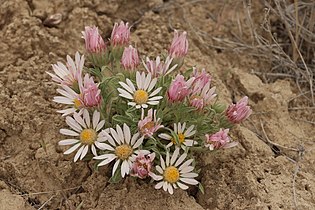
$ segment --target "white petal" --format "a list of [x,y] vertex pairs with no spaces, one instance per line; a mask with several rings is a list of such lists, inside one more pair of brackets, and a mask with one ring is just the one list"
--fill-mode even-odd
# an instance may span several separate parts
[[149,73],[146,78],[143,86],[143,90],[147,90],[148,87],[151,81],[151,74]]
[[153,89],[157,82],[157,78],[156,78],[152,79],[152,80],[148,88],[148,92],[149,92]]
[[[181,170],[189,165],[193,162],[193,159],[190,159],[188,160],[181,165],[178,169],[178,170],[182,171]],[[175,165],[176,167],[176,164]]]
[[91,145],[92,154],[95,156],[97,156],[97,153],[96,148],[94,144]]
[[119,84],[129,92],[132,94],[134,93],[134,92],[131,87],[130,87],[126,84],[122,82],[119,82]]
[[127,161],[125,159],[122,163],[121,168],[121,174],[122,178],[124,178],[126,174],[129,174],[129,166]]
[[120,140],[123,145],[125,143],[124,136],[122,129],[119,125],[116,125],[116,129],[118,137]]
[[170,155],[168,151],[166,154],[166,166],[170,166]]
[[176,148],[172,156],[170,165],[173,165],[177,158],[178,158],[179,152],[179,148]]
[[130,133],[130,128],[124,123],[123,127],[124,133],[125,142],[129,145],[130,143],[131,134]]
[[60,129],[60,133],[65,135],[72,136],[79,136],[79,134],[74,131],[67,129]]
[[180,165],[187,156],[187,153],[183,153],[178,159],[175,164],[176,167]]
[[180,170],[180,173],[183,174],[193,171],[194,167],[192,166],[187,166],[183,168]]
[[70,145],[75,144],[81,141],[77,140],[78,139],[64,139],[66,140],[59,141],[59,143],[57,144],[62,145]]
[[184,173],[186,174],[181,174],[181,177],[188,178],[193,178],[198,177],[198,174],[196,173]]
[[73,116],[77,123],[78,122],[83,128],[87,128],[87,127],[84,121],[81,116],[77,113],[73,113],[75,114]]
[[173,192],[173,188],[171,184],[168,184],[168,191],[172,196]]
[[181,189],[186,190],[189,188],[188,186],[179,182],[177,182],[177,184]]
[[93,129],[97,129],[96,128],[100,119],[100,113],[99,112],[95,110],[93,114]]
[[120,159],[117,159],[117,160],[114,165],[113,168],[112,173],[112,175],[113,177],[119,165],[120,161]]
[[186,178],[180,178],[180,182],[181,181],[187,184],[193,185],[197,185],[199,182],[194,179]]
[[76,150],[79,146],[80,148],[81,143],[77,143],[79,144],[76,144],[64,152],[64,154],[69,154]]
[[135,144],[134,144],[132,148],[134,149],[139,147],[143,142],[144,137],[140,137],[142,138],[139,138]]
[[103,120],[99,122],[96,128],[96,132],[97,132],[101,129],[102,129],[105,123],[105,120]]
[[81,132],[82,130],[81,126],[71,117],[67,116],[66,119],[66,123],[74,130],[78,132]]
[[95,159],[99,160],[106,159],[111,159],[116,157],[116,155],[114,154],[102,154],[104,155],[100,155],[92,158]]
[[74,162],[76,162],[79,158],[82,153],[83,150],[85,146],[83,145],[83,146],[79,148],[81,149],[79,149],[74,157]]
[[110,128],[110,130],[111,134],[114,139],[118,144],[119,145],[122,143],[123,145],[123,142],[121,142],[120,138],[118,136],[117,132],[112,128]]
[[155,189],[159,189],[162,188],[162,187],[164,183],[164,181],[162,181],[160,182],[155,185]]
[[185,145],[190,147],[193,146],[194,142],[195,141],[186,139],[184,143]]
[[162,96],[155,96],[151,98],[149,98],[149,101],[154,101],[159,100],[163,98]]
[[141,84],[141,77],[140,72],[137,71],[136,74],[136,81],[138,89],[141,89],[142,85]]
[[85,157],[88,151],[89,146],[87,145],[86,145],[83,150],[81,154],[80,159],[81,160]]
[[147,104],[151,105],[155,105],[159,104],[159,101],[148,101]]
[[160,160],[162,169],[165,170],[166,166],[165,168],[165,162],[163,158],[161,157],[163,156],[160,156]]
[[133,96],[125,90],[120,88],[116,89],[118,90],[120,94],[119,93],[120,96],[125,98],[130,99],[132,100],[133,98]]
[[90,128],[90,117],[89,113],[87,109],[84,109],[83,114],[83,118],[88,128]]
[[159,134],[158,136],[163,139],[170,140],[172,137],[169,135],[165,133],[161,133],[163,134]]
[[159,93],[161,91],[162,87],[160,87],[158,88],[152,92],[149,96],[150,97],[152,97]]
[[163,174],[163,168],[162,170],[161,166],[157,165],[156,168],[157,171],[161,174]]
[[163,190],[166,191],[167,191],[168,182],[167,184],[166,180],[163,184]]
[[134,145],[136,141],[140,134],[139,133],[135,133],[137,134],[134,134],[131,140],[131,144],[129,145]]
[[116,146],[116,144],[112,137],[105,131],[102,131],[102,134],[106,137],[108,141],[111,145]]
[[102,150],[105,150],[114,151],[115,149],[109,145],[105,143],[101,143],[96,141],[95,144],[96,147]]
[[112,158],[109,158],[102,161],[98,164],[98,166],[102,166],[107,164],[114,160],[116,157]]
[[132,89],[133,93],[136,91],[133,83],[128,79],[126,79],[126,81],[130,88]]

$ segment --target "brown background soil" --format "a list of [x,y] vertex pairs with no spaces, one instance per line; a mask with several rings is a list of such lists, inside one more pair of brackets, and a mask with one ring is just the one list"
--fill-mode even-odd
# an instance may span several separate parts
[[[292,209],[315,210],[314,126],[302,120],[304,116],[314,116],[314,112],[305,110],[289,111],[289,103],[298,93],[293,82],[286,80],[278,80],[271,84],[265,84],[256,76],[249,73],[252,68],[262,70],[268,66],[258,66],[258,61],[250,58],[245,54],[216,50],[212,46],[207,37],[213,36],[223,38],[232,36],[237,29],[236,17],[243,22],[242,1],[190,1],[164,2],[160,0],[117,1],[111,0],[58,0],[54,1],[32,0],[2,0],[0,6],[0,35],[2,39],[0,43],[0,186],[0,210],[43,209],[209,209],[258,209],[265,210]],[[238,100],[244,94],[249,96],[254,113],[247,122],[233,130],[232,137],[240,143],[238,147],[228,150],[199,155],[201,173],[199,178],[205,189],[205,195],[193,188],[186,192],[178,191],[172,196],[154,189],[152,184],[130,178],[118,184],[108,184],[107,167],[93,172],[93,163],[82,162],[72,163],[72,156],[63,156],[62,149],[56,144],[62,137],[57,131],[65,125],[64,121],[56,111],[60,107],[52,102],[56,86],[44,71],[52,71],[50,64],[65,60],[66,54],[73,55],[77,50],[85,52],[81,33],[85,25],[98,25],[103,34],[109,37],[113,23],[121,20],[134,23],[132,39],[142,54],[156,55],[167,48],[172,38],[173,28],[189,31],[190,51],[186,60],[186,65],[195,65],[206,68],[213,76],[222,102],[230,103],[235,96]],[[42,23],[46,16],[60,12],[63,16],[62,22],[54,28],[45,27]],[[254,5],[258,12],[263,8],[259,5]],[[266,143],[266,134],[273,143]],[[242,36],[246,37],[245,28]],[[304,106],[300,102],[296,102],[300,106]]]

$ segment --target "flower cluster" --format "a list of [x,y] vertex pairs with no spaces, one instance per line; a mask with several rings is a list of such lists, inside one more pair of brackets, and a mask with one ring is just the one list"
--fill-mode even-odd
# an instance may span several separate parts
[[248,98],[245,97],[235,104],[229,105],[227,109],[222,109],[222,105],[217,102],[216,88],[212,83],[212,76],[204,69],[198,69],[194,67],[187,71],[182,70],[184,59],[188,51],[187,33],[175,31],[173,40],[166,55],[160,55],[153,59],[145,56],[141,63],[137,49],[131,45],[130,36],[130,28],[128,23],[115,24],[108,43],[103,39],[100,32],[96,26],[88,27],[82,32],[85,43],[87,61],[85,64],[85,56],[76,53],[74,59],[67,55],[66,64],[59,62],[52,65],[54,73],[48,73],[58,85],[57,91],[59,95],[54,97],[53,101],[65,105],[64,109],[57,111],[64,116],[69,129],[60,129],[60,133],[69,137],[60,141],[59,145],[70,146],[63,154],[69,154],[74,153],[73,160],[93,160],[98,167],[109,165],[112,173],[111,182],[117,182],[128,175],[142,179],[151,179],[156,181],[155,188],[163,190],[173,194],[175,189],[187,190],[190,185],[200,185],[198,178],[198,165],[195,161],[193,151],[210,151],[231,148],[238,144],[227,134],[234,124],[240,123],[250,116],[252,111],[248,104]]

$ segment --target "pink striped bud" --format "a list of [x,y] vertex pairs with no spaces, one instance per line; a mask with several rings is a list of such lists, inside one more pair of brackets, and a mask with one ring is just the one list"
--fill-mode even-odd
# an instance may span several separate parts
[[172,58],[183,58],[188,52],[188,42],[187,37],[186,39],[187,33],[184,31],[181,35],[176,29],[174,32],[174,37],[171,46],[169,50],[169,54],[170,54]]
[[111,38],[110,41],[113,46],[123,45],[127,45],[129,43],[130,35],[130,28],[128,25],[128,23],[124,24],[124,23],[122,20],[118,26],[118,23],[115,23],[114,27],[111,34]]
[[103,52],[106,50],[106,46],[104,41],[100,34],[99,33],[98,28],[94,26],[92,27],[86,26],[85,29],[85,31],[82,31],[83,37],[85,41],[85,46],[86,50],[90,53],[96,53]]
[[129,47],[125,47],[124,51],[122,56],[121,63],[126,70],[134,70],[140,63],[138,54],[137,50],[130,45]]
[[207,147],[211,150],[219,149],[224,148],[230,148],[235,146],[239,143],[235,142],[231,142],[231,140],[229,136],[228,135],[229,129],[224,129],[223,131],[222,127],[217,133],[211,135],[207,134],[205,136],[206,138],[205,147]]
[[246,96],[239,101],[235,104],[230,104],[226,112],[226,115],[230,122],[235,123],[239,123],[243,121],[247,118],[249,117],[252,112],[250,106],[247,106],[248,102],[248,97]]

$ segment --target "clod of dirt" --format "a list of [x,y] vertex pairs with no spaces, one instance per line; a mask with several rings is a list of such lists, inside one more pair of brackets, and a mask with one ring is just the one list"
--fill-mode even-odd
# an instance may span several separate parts
[[62,20],[62,15],[61,13],[57,13],[52,15],[51,15],[48,17],[43,21],[43,25],[49,27],[53,27],[59,24]]

